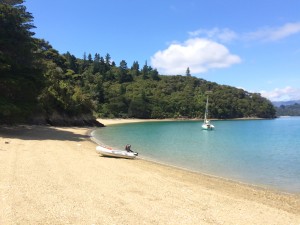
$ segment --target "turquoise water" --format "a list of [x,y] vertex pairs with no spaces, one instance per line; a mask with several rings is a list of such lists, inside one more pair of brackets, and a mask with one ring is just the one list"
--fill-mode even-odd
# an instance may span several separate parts
[[115,125],[104,128],[97,129],[93,134],[99,141],[107,145],[123,149],[126,144],[131,144],[133,150],[137,151],[141,157],[177,166],[196,171],[239,181],[289,192],[300,193],[300,117],[289,117],[270,120],[244,120],[212,121],[216,128],[212,131],[201,130],[202,122],[198,121],[154,122]]

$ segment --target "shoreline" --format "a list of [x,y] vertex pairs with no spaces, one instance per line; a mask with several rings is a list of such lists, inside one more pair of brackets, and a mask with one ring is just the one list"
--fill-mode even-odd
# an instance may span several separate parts
[[[196,121],[203,122],[203,119],[187,119],[183,118],[175,119],[169,118],[171,119],[129,119],[117,118],[113,119],[103,118],[98,118],[97,121],[101,123],[105,126],[116,125],[121,124],[134,123],[153,122],[170,122],[175,121],[173,122],[180,121]],[[264,120],[264,118],[255,118],[250,117],[248,118],[244,118],[226,119],[211,119],[209,120],[214,121],[239,120]]]
[[[182,170],[189,172],[194,173],[213,178],[220,179],[224,180],[224,181],[236,183],[247,186],[255,188],[262,189],[279,193],[285,194],[298,195],[300,196],[300,191],[296,192],[296,191],[290,191],[283,190],[279,188],[267,186],[268,185],[249,183],[249,182],[237,180],[216,175],[195,170],[190,169],[185,167],[178,166],[170,164],[154,159],[150,158],[146,158],[139,156],[138,158],[145,161],[156,164]],[[121,124],[140,123],[153,122],[168,122],[189,121],[197,121],[202,122],[202,120],[200,119],[125,119],[121,118],[113,119],[106,119],[100,118],[96,121],[103,123],[105,127],[106,126],[116,125]],[[99,145],[111,147],[97,139],[93,137],[93,131],[96,129],[92,129],[90,133],[91,137],[91,141]],[[261,118],[238,118],[234,119],[227,119],[232,121],[241,120],[264,120]],[[215,119],[217,121],[221,119]],[[96,128],[99,129],[101,128]]]
[[112,119],[102,118],[98,118],[97,121],[101,123],[105,126],[116,125],[120,124],[135,123],[152,122],[160,122],[181,121],[185,121],[182,119],[126,119],[120,118]]
[[[153,159],[149,158],[145,158],[140,156],[139,155],[137,159],[138,159],[146,161],[155,164],[172,168],[185,171],[188,172],[198,174],[202,176],[207,176],[208,178],[219,179],[223,180],[226,182],[230,182],[235,183],[246,186],[252,188],[260,189],[277,193],[285,194],[290,195],[295,195],[300,197],[300,192],[290,192],[278,189],[274,187],[272,187],[256,184],[250,183],[220,176],[202,172],[200,171],[190,169],[183,167],[170,164]],[[166,119],[150,119],[152,120],[144,119],[99,119],[99,123],[100,121],[106,126],[108,126],[122,124],[139,123],[150,122],[179,121],[199,121],[197,120],[188,120]],[[97,139],[93,136],[93,132],[95,129],[94,129],[89,132],[89,133],[91,137],[91,141],[98,145],[106,146],[111,147]],[[97,128],[97,129],[101,129],[102,128]]]
[[94,128],[34,126],[19,126],[15,127],[0,127],[0,224],[149,224],[293,224],[300,224],[300,195],[294,194],[279,193],[272,190],[255,187],[170,166],[144,160],[126,160],[99,156],[95,150],[96,145],[90,138],[89,134]]

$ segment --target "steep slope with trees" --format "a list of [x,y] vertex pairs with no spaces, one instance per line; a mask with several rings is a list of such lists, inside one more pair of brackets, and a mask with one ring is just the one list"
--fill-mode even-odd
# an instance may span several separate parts
[[36,54],[37,48],[35,41],[32,37],[34,34],[31,30],[34,26],[32,23],[33,19],[32,15],[26,11],[25,7],[21,5],[22,1],[5,1],[5,4],[0,3],[0,120],[10,122],[19,120],[24,117],[28,117],[33,110],[34,112],[37,101],[37,96],[41,89],[44,83],[44,78],[42,73],[41,64]]
[[60,55],[47,41],[34,38],[32,28],[34,28],[32,15],[26,11],[22,0],[1,0],[0,5],[0,123],[16,123],[20,122],[45,123],[56,125],[92,125],[96,124],[94,116],[108,117],[161,118],[202,118],[204,113],[206,92],[211,90],[210,101],[210,117],[224,119],[242,117],[275,118],[275,110],[271,102],[256,93],[251,93],[233,87],[221,85],[191,76],[189,67],[186,72],[186,76],[164,76],[159,74],[157,70],[147,65],[147,61],[142,67],[136,60],[130,68],[124,59],[118,65],[111,61],[111,57],[108,53],[103,56],[98,53],[94,55],[84,53],[82,59],[76,57],[69,52]]

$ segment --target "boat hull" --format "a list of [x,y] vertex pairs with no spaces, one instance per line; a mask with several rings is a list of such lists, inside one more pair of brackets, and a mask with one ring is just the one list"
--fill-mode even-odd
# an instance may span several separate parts
[[115,157],[119,158],[134,159],[136,157],[137,153],[133,152],[128,152],[124,150],[111,149],[101,146],[97,146],[96,148],[96,152],[104,156]]
[[203,130],[213,130],[214,129],[214,125],[210,124],[203,124],[202,127]]

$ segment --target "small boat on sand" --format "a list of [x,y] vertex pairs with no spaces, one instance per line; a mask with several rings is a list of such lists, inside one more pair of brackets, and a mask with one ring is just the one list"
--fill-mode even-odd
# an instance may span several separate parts
[[131,151],[133,150],[125,150],[113,149],[109,147],[101,146],[97,146],[96,148],[96,152],[104,156],[115,157],[122,158],[133,159],[139,154],[136,152]]

